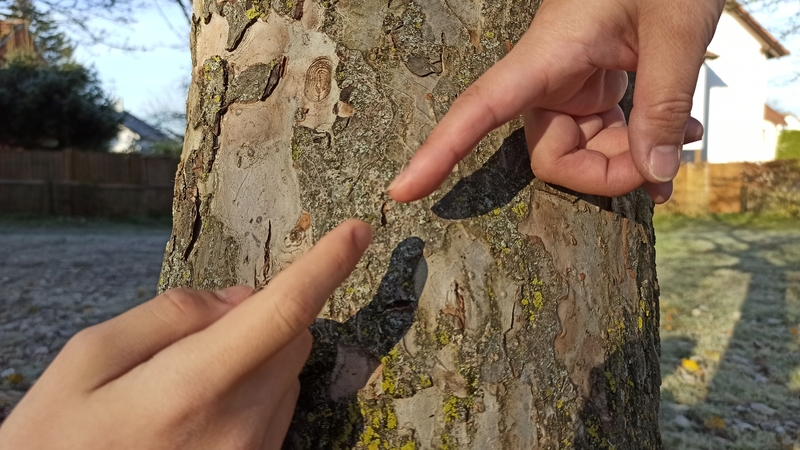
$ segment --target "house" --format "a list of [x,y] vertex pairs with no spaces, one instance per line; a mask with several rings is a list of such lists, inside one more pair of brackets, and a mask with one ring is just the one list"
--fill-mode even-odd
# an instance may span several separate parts
[[14,53],[25,52],[35,53],[35,48],[33,40],[28,30],[27,23],[21,19],[9,19],[7,20],[0,20],[0,67],[5,64],[9,55]]
[[120,115],[118,120],[120,130],[117,136],[110,144],[110,151],[113,153],[133,153],[152,154],[157,143],[172,142],[176,140],[128,112],[124,111],[120,111]]
[[[173,146],[180,145],[175,139],[122,109],[120,103],[117,108],[119,127],[119,133],[110,146],[110,152],[121,153],[137,152],[145,154],[153,153],[156,144],[167,142]],[[12,54],[27,53],[37,56],[42,63],[46,64],[42,56],[37,54],[36,46],[28,29],[28,24],[21,19],[0,20],[0,66],[2,68]]]
[[706,162],[715,163],[768,161],[774,159],[777,137],[767,136],[765,121],[778,119],[770,113],[770,119],[765,109],[768,81],[768,60],[785,56],[790,53],[736,1],[729,0],[718,25],[716,33],[708,48],[695,91],[692,115],[703,123],[706,133],[703,140],[684,147],[683,160],[689,162]]
[[762,135],[764,148],[764,152],[774,151],[777,147],[781,133],[785,131],[800,131],[800,119],[791,114],[782,113],[772,109],[769,105],[765,105],[763,128]]
[[770,151],[775,152],[780,134],[784,130],[788,128],[788,124],[786,120],[786,115],[775,110],[768,105],[764,105],[764,116],[762,124],[762,154],[768,154]]
[[800,131],[800,120],[795,116],[791,114],[784,115],[784,120],[786,124],[785,130],[796,131]]

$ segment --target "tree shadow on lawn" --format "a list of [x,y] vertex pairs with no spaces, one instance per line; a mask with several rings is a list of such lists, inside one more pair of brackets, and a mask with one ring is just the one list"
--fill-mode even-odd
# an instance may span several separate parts
[[[724,268],[749,278],[739,317],[731,333],[727,348],[721,358],[711,380],[704,400],[692,407],[674,404],[673,392],[663,390],[662,397],[668,409],[675,409],[664,433],[664,448],[790,448],[795,448],[800,427],[797,422],[800,414],[800,392],[790,389],[792,371],[800,365],[797,338],[791,331],[797,324],[800,305],[788,305],[791,272],[800,272],[800,241],[798,234],[758,233],[729,227],[720,238],[712,240],[712,254],[735,259],[736,263]],[[676,363],[694,353],[694,341],[669,338],[663,344],[665,362],[661,373],[669,363]],[[678,368],[679,375],[691,384],[702,383],[703,369],[693,373],[685,368]],[[715,354],[695,356],[702,365],[713,365]],[[662,419],[666,416],[662,406]],[[680,431],[674,433],[675,425]]]

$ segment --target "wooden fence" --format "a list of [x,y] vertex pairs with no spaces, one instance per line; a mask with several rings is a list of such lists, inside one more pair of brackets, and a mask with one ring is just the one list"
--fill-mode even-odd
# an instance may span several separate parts
[[178,162],[177,158],[143,156],[136,154],[91,153],[67,150],[63,151],[18,151],[0,152],[0,214],[36,214],[43,215],[120,217],[169,215],[171,211],[174,177]]
[[[735,213],[744,212],[767,213],[783,213],[797,209],[800,205],[800,165],[793,161],[776,161],[762,164],[746,163],[713,164],[701,163],[684,163],[674,181],[674,192],[672,197],[666,204],[656,207],[656,213],[676,213],[697,216],[712,213]],[[770,183],[763,180],[775,181]]]
[[[117,217],[170,215],[172,205],[174,178],[178,162],[178,158],[142,156],[137,154],[117,154],[67,151],[0,151],[0,214],[13,213],[70,216],[94,216]],[[760,165],[744,163],[722,164],[683,164],[674,182],[674,193],[669,202],[656,208],[656,213],[677,213],[689,215],[702,215],[710,213],[769,212],[777,208],[784,209],[800,209],[800,165],[777,162]]]

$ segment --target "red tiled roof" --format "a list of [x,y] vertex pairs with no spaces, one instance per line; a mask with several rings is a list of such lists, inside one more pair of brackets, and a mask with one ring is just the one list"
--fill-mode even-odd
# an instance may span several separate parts
[[787,126],[787,122],[785,120],[786,115],[783,114],[776,111],[767,105],[765,103],[764,110],[764,120],[768,121],[776,125],[780,125]]
[[768,59],[775,58],[779,58],[790,54],[788,50],[780,44],[780,42],[765,29],[735,0],[727,0],[725,10],[742,21],[755,35],[758,40],[762,42],[762,52],[766,55]]

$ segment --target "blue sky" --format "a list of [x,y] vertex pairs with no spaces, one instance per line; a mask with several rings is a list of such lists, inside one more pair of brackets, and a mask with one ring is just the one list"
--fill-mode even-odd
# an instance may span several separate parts
[[189,79],[191,62],[188,39],[189,27],[180,9],[171,0],[145,0],[148,7],[135,14],[135,24],[111,28],[102,23],[93,24],[101,27],[105,26],[111,43],[115,46],[126,43],[131,46],[147,48],[147,51],[127,51],[101,44],[93,45],[79,44],[75,54],[76,61],[95,68],[105,88],[113,97],[121,100],[126,110],[144,118],[162,108],[184,109],[186,95],[185,86]]
[[792,113],[800,118],[800,80],[791,81],[800,75],[800,35],[797,35],[781,38],[775,30],[782,28],[789,17],[800,13],[800,2],[790,2],[775,10],[751,11],[752,15],[769,31],[773,33],[779,40],[792,54],[787,57],[770,60],[769,64],[772,74],[772,78],[769,85],[768,97],[768,103],[782,111]]
[[[149,47],[149,51],[130,52],[111,48],[103,45],[79,46],[75,56],[79,62],[94,66],[98,71],[103,84],[113,96],[122,100],[126,109],[141,117],[146,118],[158,110],[167,108],[177,110],[184,108],[185,93],[183,85],[187,82],[190,72],[190,57],[188,45],[188,26],[182,12],[169,0],[147,0],[148,7],[140,10],[133,25],[115,29],[111,34],[117,42],[127,41],[138,46]],[[793,55],[769,62],[772,74],[768,102],[782,110],[800,116],[800,81],[789,83],[794,74],[800,73],[800,36],[780,40]],[[753,14],[760,23],[771,31],[778,27],[786,17],[797,12],[798,5],[793,3],[775,11],[754,11]]]

